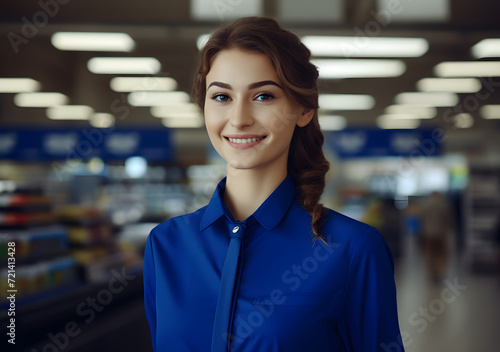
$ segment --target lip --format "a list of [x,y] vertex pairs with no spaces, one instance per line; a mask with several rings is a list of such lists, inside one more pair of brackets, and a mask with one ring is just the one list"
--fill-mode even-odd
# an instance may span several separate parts
[[234,148],[239,150],[243,150],[251,148],[263,141],[265,138],[262,139],[254,142],[246,143],[235,143],[231,142],[228,138],[237,138],[242,139],[253,138],[266,137],[268,136],[260,135],[252,135],[246,134],[244,135],[231,135],[223,136],[227,143]]
[[237,134],[233,135],[225,135],[222,137],[229,138],[237,138],[242,139],[253,138],[266,137],[265,135],[247,134]]

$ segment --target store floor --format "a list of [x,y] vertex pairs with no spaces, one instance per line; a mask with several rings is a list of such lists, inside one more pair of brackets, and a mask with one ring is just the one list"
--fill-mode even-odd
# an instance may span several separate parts
[[[489,351],[498,350],[500,343],[500,336],[498,328],[500,324],[500,276],[489,274],[478,275],[472,273],[467,264],[466,257],[455,252],[451,259],[446,277],[438,282],[433,282],[428,279],[423,254],[414,237],[407,237],[404,242],[404,255],[398,259],[396,270],[396,281],[398,289],[398,296],[399,318],[406,352],[456,352]],[[394,348],[387,351],[398,351]]]

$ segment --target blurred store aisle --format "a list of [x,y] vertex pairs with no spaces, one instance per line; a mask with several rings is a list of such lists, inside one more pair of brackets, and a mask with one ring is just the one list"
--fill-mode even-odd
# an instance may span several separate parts
[[406,352],[452,351],[456,352],[489,351],[495,350],[500,344],[500,336],[498,332],[498,325],[500,309],[500,277],[496,275],[479,275],[471,272],[464,257],[460,256],[455,252],[445,278],[439,282],[433,282],[427,277],[423,253],[416,237],[412,236],[407,236],[404,242],[405,246],[405,255],[400,258],[396,268],[396,281],[398,289],[398,300],[400,324]]

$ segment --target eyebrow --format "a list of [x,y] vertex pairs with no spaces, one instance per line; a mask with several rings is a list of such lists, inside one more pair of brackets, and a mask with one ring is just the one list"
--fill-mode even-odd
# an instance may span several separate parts
[[[277,83],[271,80],[264,80],[266,81],[261,81],[249,84],[248,86],[248,90],[250,90],[258,88],[267,85],[273,85],[278,87],[281,89],[283,88]],[[207,88],[207,90],[212,86],[217,86],[223,88],[232,90],[232,86],[226,83],[221,82],[217,81],[213,81]]]

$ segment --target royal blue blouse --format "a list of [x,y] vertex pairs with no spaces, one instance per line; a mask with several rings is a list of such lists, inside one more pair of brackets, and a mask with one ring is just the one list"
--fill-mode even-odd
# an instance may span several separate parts
[[147,239],[144,261],[144,300],[154,351],[197,351],[208,352],[211,348],[211,342],[222,271],[232,228],[240,223],[245,230],[231,311],[229,336],[233,352],[324,351],[404,351],[398,323],[393,257],[384,239],[376,229],[329,209],[325,219],[323,232],[327,243],[312,240],[311,217],[295,199],[297,191],[294,183],[289,174],[255,212],[244,221],[235,221],[222,200],[226,178],[220,181],[208,205],[192,213],[172,218],[154,228]]

